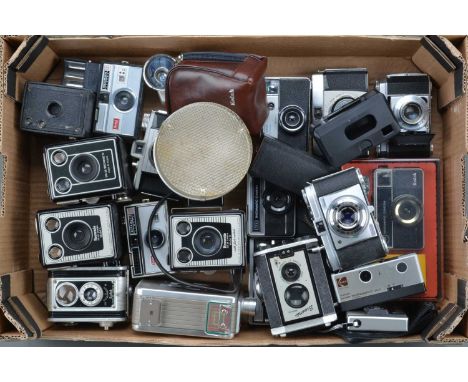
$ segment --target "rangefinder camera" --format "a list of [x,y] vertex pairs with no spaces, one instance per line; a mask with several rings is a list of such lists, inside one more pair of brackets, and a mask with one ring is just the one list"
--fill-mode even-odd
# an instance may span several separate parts
[[265,77],[267,93],[267,101],[269,112],[267,119],[263,127],[263,134],[279,140],[297,149],[307,151],[309,144],[309,110],[311,91],[311,84],[310,79],[298,77]]
[[346,312],[346,326],[347,330],[352,331],[375,332],[407,332],[409,327],[409,318],[404,312],[396,311],[392,311],[379,307],[372,306],[362,309],[364,310],[350,311]]
[[402,73],[388,75],[385,79],[376,83],[376,89],[387,97],[389,103],[392,111],[401,128],[401,133],[430,133],[431,111],[431,96],[432,84],[428,75],[419,73]]
[[374,173],[374,202],[376,210],[376,216],[384,238],[389,248],[396,250],[410,249],[411,250],[421,250],[424,246],[424,173],[422,169],[418,168],[377,168]]
[[77,203],[81,201],[95,201],[104,196],[111,196],[117,199],[126,199],[133,189],[127,163],[126,149],[122,140],[118,137],[108,137],[104,138],[95,138],[46,146],[43,153],[44,163],[46,169],[48,181],[48,190],[51,200],[58,203]]
[[182,288],[179,284],[169,282],[149,280],[142,280],[137,285],[133,298],[132,327],[134,331],[179,335],[225,339],[231,339],[239,332],[241,313],[252,314],[255,309],[255,304],[252,300],[239,298],[238,294],[216,294]]
[[245,246],[244,215],[241,211],[232,210],[223,212],[183,214],[175,214],[170,217],[171,256],[171,269],[176,270],[205,270],[230,269],[243,267],[245,263]]
[[338,303],[342,311],[348,311],[397,299],[424,292],[425,290],[425,285],[423,276],[417,254],[410,254],[401,256],[381,262],[372,264],[341,273],[332,274],[332,281]]
[[142,76],[143,70],[142,66],[130,65],[127,63],[109,63],[107,62],[102,64],[102,72],[100,80],[100,86],[98,91],[94,131],[97,133],[119,135],[126,138],[135,139],[139,133],[139,119],[142,100],[143,82]]
[[97,323],[106,330],[119,322],[124,322],[128,320],[128,298],[129,282],[128,271],[126,267],[84,267],[82,268],[71,268],[49,271],[47,286],[47,306],[49,314],[48,320],[52,322],[69,324],[82,323]]
[[374,208],[368,202],[366,194],[366,184],[359,169],[351,168],[325,177],[314,180],[303,190],[303,197],[309,209],[317,235],[321,237],[326,253],[330,267],[334,271],[349,269],[383,258],[389,250],[374,217]]
[[135,204],[125,206],[125,218],[128,244],[131,266],[130,268],[132,277],[137,278],[155,276],[163,274],[153,258],[150,247],[152,246],[159,262],[164,266],[165,271],[171,272],[169,264],[169,248],[168,209],[167,204],[163,203],[159,208],[156,215],[152,221],[151,230],[148,232],[148,225],[151,214],[159,202],[150,202]]
[[247,217],[248,235],[254,237],[262,236],[275,237],[291,237],[295,235],[296,215],[296,196],[290,192],[282,189],[262,179],[247,175]]
[[122,250],[120,238],[118,213],[115,205],[111,204],[102,204],[104,205],[84,206],[73,208],[65,208],[39,211],[36,216],[36,225],[39,238],[40,250],[40,261],[43,267],[49,268],[69,266],[77,264],[88,264],[110,262],[120,259]]
[[259,288],[267,313],[272,335],[277,336],[285,336],[290,333],[316,327],[330,326],[333,321],[337,320],[334,304],[317,238],[304,238],[292,243],[278,246],[259,251],[253,254],[258,276]]

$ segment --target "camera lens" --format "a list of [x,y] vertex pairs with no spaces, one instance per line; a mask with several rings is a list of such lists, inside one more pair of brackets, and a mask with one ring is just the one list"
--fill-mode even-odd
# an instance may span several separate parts
[[223,244],[223,238],[220,232],[216,229],[212,227],[203,227],[198,229],[195,233],[193,237],[193,245],[196,252],[203,256],[207,256],[208,257],[216,255],[221,249]]
[[354,98],[353,98],[349,96],[345,96],[336,101],[332,106],[331,111],[332,113],[337,111],[344,107],[346,105],[354,101]]
[[81,302],[85,305],[89,307],[93,307],[98,305],[102,300],[104,296],[103,290],[101,286],[95,282],[88,282],[83,285],[80,289],[79,296]]
[[192,255],[191,251],[185,248],[181,248],[177,253],[177,258],[180,263],[187,263],[191,261],[193,256]]
[[57,165],[58,166],[62,165],[66,162],[67,158],[67,156],[65,152],[61,150],[58,150],[54,152],[51,157],[52,159],[53,164]]
[[421,205],[418,199],[411,195],[402,195],[394,200],[393,214],[396,221],[402,225],[409,227],[419,223],[421,219],[423,214]]
[[97,158],[90,154],[79,154],[73,158],[70,164],[70,173],[75,180],[82,183],[89,182],[93,180],[98,176],[100,167]]
[[367,210],[364,204],[361,200],[351,196],[344,197],[341,197],[337,199],[331,204],[328,215],[328,219],[332,227],[338,234],[345,235],[355,235],[362,231],[367,226],[369,217],[368,216]]
[[54,245],[50,247],[48,251],[48,255],[52,260],[56,260],[60,259],[63,255],[63,251],[62,248],[56,245]]
[[280,113],[279,120],[281,125],[286,131],[291,132],[296,132],[302,128],[304,124],[305,120],[305,115],[302,109],[297,106],[293,105],[294,106],[288,106],[283,109]]
[[66,178],[58,178],[55,184],[55,188],[57,192],[62,193],[66,193],[70,191],[72,185],[71,184],[70,180]]
[[95,301],[98,295],[98,294],[96,290],[92,288],[89,288],[85,290],[83,294],[85,300],[89,301],[90,302]]
[[164,233],[157,229],[154,229],[150,231],[149,240],[150,238],[150,245],[154,248],[156,249],[161,247],[164,243],[165,242],[165,238]]
[[60,115],[62,111],[62,107],[59,103],[55,102],[50,102],[47,108],[48,115],[49,114],[54,117],[56,117]]
[[405,273],[406,272],[408,267],[406,263],[402,262],[401,262],[397,264],[397,271],[401,273]]
[[293,198],[289,192],[278,189],[274,189],[272,190],[266,190],[263,195],[263,205],[265,209],[271,213],[276,214],[283,214],[289,211],[293,203]]
[[289,262],[284,265],[281,270],[282,277],[287,281],[290,282],[296,281],[300,276],[301,272],[300,267],[295,263]]
[[50,218],[46,220],[45,225],[46,229],[50,232],[54,232],[58,230],[60,226],[60,222],[55,218]]
[[366,283],[370,281],[372,277],[372,275],[370,271],[366,270],[360,272],[359,277],[361,281]]
[[178,233],[182,236],[184,236],[188,235],[191,231],[191,226],[189,222],[185,221],[179,221],[181,222],[177,223],[176,229]]
[[421,106],[416,103],[412,102],[410,102],[403,107],[401,112],[401,116],[404,121],[409,124],[417,124],[420,120],[422,117],[423,112]]
[[55,299],[56,298],[57,303],[63,306],[70,306],[74,304],[78,299],[78,291],[77,287],[73,284],[66,282],[66,283],[59,284],[61,285],[56,289]]
[[297,309],[305,306],[309,300],[309,293],[306,287],[301,284],[292,284],[285,290],[284,297],[286,303],[291,307]]
[[91,243],[93,239],[93,232],[90,226],[86,223],[82,221],[73,221],[68,223],[63,230],[63,241],[66,246],[70,249],[74,251],[82,251],[86,249]]
[[127,90],[121,90],[115,95],[114,100],[114,104],[117,109],[123,112],[128,111],[132,109],[135,103],[135,99],[133,95]]

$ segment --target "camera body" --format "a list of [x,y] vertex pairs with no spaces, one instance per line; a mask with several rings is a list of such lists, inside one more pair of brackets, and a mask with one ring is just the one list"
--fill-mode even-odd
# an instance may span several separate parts
[[383,303],[384,302],[425,292],[425,284],[417,254],[408,254],[378,263],[371,264],[348,271],[332,275],[332,282],[338,303],[342,311],[347,311],[361,308],[366,306]]
[[169,240],[168,215],[168,210],[167,203],[163,203],[159,208],[155,217],[152,223],[152,230],[148,233],[148,225],[150,217],[155,207],[160,202],[148,202],[129,205],[124,207],[128,245],[131,264],[130,269],[132,278],[150,277],[164,274],[153,259],[150,248],[150,244],[154,248],[157,258],[167,271],[170,272],[169,259],[169,251],[170,247]]
[[430,133],[431,111],[431,96],[432,84],[428,75],[420,73],[403,73],[388,75],[384,80],[377,82],[376,89],[387,97],[391,109],[401,128],[401,133]]
[[182,288],[179,284],[162,281],[142,280],[136,287],[133,300],[132,323],[133,330],[145,332],[225,339],[232,339],[240,330],[240,317],[243,312],[251,314],[255,308],[255,303],[247,299],[240,299],[238,294],[216,294],[200,291],[191,290]]
[[298,77],[266,77],[267,100],[269,111],[268,117],[263,126],[263,134],[279,140],[297,149],[308,151],[309,143],[309,127],[310,123],[309,118],[310,111],[311,85],[310,79]]
[[170,228],[171,248],[170,253],[172,270],[205,270],[230,269],[243,267],[245,263],[245,246],[244,213],[236,210],[207,213],[173,214],[170,218]]
[[315,126],[321,123],[324,118],[340,109],[347,104],[353,101],[363,95],[368,91],[368,73],[366,68],[346,68],[344,69],[327,69],[321,72],[312,75],[312,125]]
[[72,324],[77,323],[97,323],[106,330],[118,322],[125,322],[128,318],[128,297],[129,282],[128,271],[126,267],[85,267],[83,268],[69,268],[49,271],[47,285],[47,305],[49,316],[48,320],[52,322]]
[[258,236],[279,237],[291,237],[295,235],[296,215],[296,211],[295,207],[296,201],[296,196],[292,193],[270,183],[265,180],[247,175],[247,229],[248,235],[254,237]]
[[330,267],[334,271],[348,269],[383,258],[388,251],[387,246],[374,217],[374,208],[368,202],[366,194],[364,180],[359,170],[351,168],[325,177],[313,180],[303,191],[303,197],[309,208],[316,232],[322,238]]
[[270,248],[254,253],[254,259],[258,274],[258,279],[262,298],[265,304],[272,335],[277,336],[285,336],[290,333],[315,327],[328,326],[337,319],[333,301],[317,238],[305,238],[294,242]]
[[76,203],[82,200],[104,196],[127,197],[132,190],[132,184],[128,169],[126,149],[120,137],[101,137],[60,144],[47,145],[44,149],[43,157],[48,179],[48,189],[51,200],[58,203]]
[[49,268],[69,266],[77,264],[91,264],[115,261],[121,257],[122,248],[120,239],[118,211],[114,204],[104,204],[103,205],[83,206],[72,208],[63,208],[39,211],[36,216],[36,226],[39,238],[40,248],[40,261],[43,267]]
[[378,307],[369,307],[362,310],[346,312],[346,323],[347,330],[352,331],[377,332],[408,332],[409,318],[404,312],[396,311],[391,311]]
[[98,90],[94,131],[97,133],[119,135],[123,137],[133,139],[137,137],[139,132],[139,120],[142,100],[143,82],[142,76],[143,72],[142,66],[131,65],[127,63],[111,63],[107,62],[102,64],[102,72],[100,81],[100,85]]
[[374,203],[376,210],[376,217],[385,240],[389,248],[393,250],[420,250],[424,247],[424,171],[420,168],[377,168],[374,173]]

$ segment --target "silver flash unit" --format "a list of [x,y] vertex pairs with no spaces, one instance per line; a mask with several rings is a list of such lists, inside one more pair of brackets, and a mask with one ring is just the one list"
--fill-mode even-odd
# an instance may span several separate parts
[[356,311],[350,311],[346,312],[346,326],[347,330],[352,331],[375,332],[408,332],[409,322],[408,316],[405,313],[396,311],[395,312],[379,307],[369,307],[362,310]]
[[189,336],[231,339],[239,332],[241,313],[253,314],[255,310],[255,301],[239,298],[238,294],[216,294],[185,289],[178,284],[169,282],[148,280],[143,280],[137,285],[133,299],[132,327],[135,331]]
[[382,262],[372,264],[341,273],[332,274],[332,282],[338,302],[342,311],[347,311],[361,308],[366,306],[378,304],[388,301],[416,294],[425,292],[425,284],[424,279],[418,259],[417,254],[410,254],[401,256]]
[[47,284],[47,306],[49,313],[49,321],[59,323],[97,323],[106,330],[112,327],[114,323],[128,321],[128,300],[129,280],[127,267],[120,267],[93,267],[69,268],[49,271],[49,276]]
[[257,269],[260,293],[265,305],[272,335],[277,336],[285,336],[290,333],[315,327],[330,326],[332,322],[338,320],[326,273],[317,238],[304,238],[292,243],[278,246],[259,251],[254,254],[255,265]]

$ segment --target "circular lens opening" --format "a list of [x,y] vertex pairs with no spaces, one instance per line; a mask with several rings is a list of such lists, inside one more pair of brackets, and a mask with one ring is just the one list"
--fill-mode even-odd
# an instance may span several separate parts
[[295,132],[299,130],[303,127],[305,121],[305,117],[304,113],[300,107],[296,106],[288,106],[282,110],[279,117],[280,123],[285,130],[289,132]]
[[63,283],[56,289],[55,298],[57,303],[63,306],[70,306],[74,304],[77,300],[78,298],[78,290],[74,284],[68,283]]
[[266,190],[263,195],[263,205],[266,210],[274,214],[283,214],[289,211],[293,203],[292,195],[289,192],[277,189],[273,190]]
[[200,227],[195,233],[193,237],[193,246],[196,252],[200,255],[210,257],[215,255],[221,250],[223,243],[223,239],[221,233],[216,229],[212,227]]
[[328,218],[334,231],[341,235],[355,235],[362,231],[368,225],[369,215],[365,205],[361,200],[351,196],[347,196],[345,197],[341,197],[335,200],[331,205],[328,214]]
[[58,166],[62,165],[66,162],[67,158],[67,156],[65,152],[60,150],[56,150],[52,155],[52,163]]
[[293,282],[299,279],[301,272],[300,268],[297,263],[289,262],[291,263],[287,263],[282,267],[281,272],[282,276],[285,280],[289,282]]
[[421,120],[423,113],[421,106],[416,103],[412,102],[410,102],[403,107],[401,112],[401,116],[404,121],[409,124],[416,124]]
[[97,158],[90,154],[79,154],[73,158],[70,164],[70,173],[76,181],[84,183],[85,182],[89,182],[93,180],[98,176],[100,167]]
[[350,206],[344,206],[337,211],[338,219],[339,224],[345,229],[352,229],[356,227],[356,226],[359,222],[359,211],[353,206],[348,205]]
[[60,223],[58,219],[54,218],[48,218],[45,223],[45,225],[46,229],[50,232],[54,232],[58,230],[60,226]]
[[157,249],[161,247],[162,247],[165,241],[165,237],[164,233],[157,229],[152,229],[149,236],[150,244],[153,248]]
[[60,246],[54,245],[49,248],[48,253],[49,258],[53,260],[57,260],[61,258],[63,255],[63,250]]
[[402,262],[401,262],[397,264],[397,271],[401,273],[405,273],[406,272],[408,267],[406,263]]
[[402,225],[409,227],[419,223],[422,217],[422,208],[420,203],[418,199],[411,195],[403,195],[395,199],[394,204],[393,214],[396,221]]
[[88,288],[83,292],[84,299],[90,302],[95,301],[98,296],[98,294],[96,290],[92,288]]
[[82,303],[89,307],[93,307],[98,305],[102,300],[104,295],[102,287],[98,284],[94,282],[88,282],[83,285],[80,290],[79,296]]
[[55,184],[55,188],[58,193],[66,193],[70,191],[72,185],[69,179],[65,178],[58,178]]
[[180,263],[187,263],[191,261],[193,256],[191,251],[185,248],[181,248],[177,253],[177,258]]
[[132,93],[127,90],[121,90],[115,95],[114,100],[114,104],[117,109],[123,112],[128,111],[132,109],[135,103],[135,99]]
[[60,115],[62,111],[62,107],[59,103],[55,102],[50,102],[47,108],[47,111],[51,116],[56,117]]
[[360,272],[359,277],[361,281],[366,283],[370,281],[372,277],[372,275],[370,271],[366,270]]
[[305,286],[301,284],[292,284],[285,290],[284,295],[285,302],[291,307],[297,309],[305,306],[309,300],[309,292]]
[[185,221],[179,221],[181,222],[177,223],[176,230],[181,236],[185,236],[189,234],[191,231],[191,225],[189,222]]
[[91,227],[86,223],[82,221],[73,221],[68,223],[63,230],[63,241],[66,246],[70,249],[74,251],[84,251],[91,243],[93,239],[93,233]]
[[337,111],[344,107],[346,105],[354,101],[354,98],[349,96],[345,96],[336,101],[332,106],[331,111],[332,113]]

